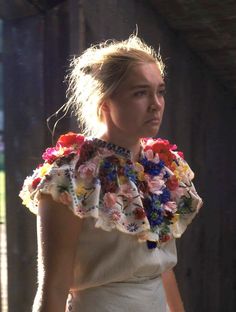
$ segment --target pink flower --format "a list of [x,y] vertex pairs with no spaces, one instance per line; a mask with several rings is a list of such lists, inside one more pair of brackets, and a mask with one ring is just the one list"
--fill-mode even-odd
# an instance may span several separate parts
[[66,205],[70,205],[72,202],[72,198],[70,194],[66,191],[62,192],[59,196],[59,199],[62,204]]
[[185,193],[185,188],[181,187],[176,188],[174,191],[171,191],[171,199],[174,201],[176,201],[180,199]]
[[154,163],[158,163],[160,160],[160,159],[157,153],[155,155],[152,149],[149,149],[145,151],[145,155],[148,160],[154,162]]
[[133,199],[133,195],[132,186],[131,188],[130,184],[126,183],[120,185],[120,190],[119,195],[122,195],[130,201]]
[[146,175],[145,176],[148,183],[148,185],[150,192],[151,192],[158,195],[162,194],[162,189],[165,183],[163,179],[161,177],[157,176],[154,176],[152,179],[150,176]]
[[121,217],[121,213],[117,210],[116,210],[112,212],[111,217],[112,221],[118,221]]
[[91,161],[89,162],[88,162],[84,164],[80,165],[79,169],[78,167],[78,171],[80,174],[81,178],[85,179],[89,179],[94,177],[96,173],[97,164],[95,162]]
[[174,213],[177,211],[177,206],[176,202],[172,201],[170,201],[166,202],[163,206],[163,208],[167,211]]
[[43,153],[42,158],[49,163],[52,164],[58,157],[59,152],[57,148],[47,148],[45,152]]
[[111,208],[116,204],[117,198],[116,194],[114,193],[107,192],[106,194],[105,192],[104,198],[103,196],[105,207],[107,208]]

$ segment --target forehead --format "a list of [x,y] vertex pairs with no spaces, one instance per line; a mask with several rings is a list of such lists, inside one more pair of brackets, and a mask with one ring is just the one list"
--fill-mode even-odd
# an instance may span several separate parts
[[123,88],[130,88],[138,86],[157,87],[164,85],[164,81],[159,68],[157,64],[155,63],[141,63],[133,65],[132,65],[127,74],[125,78],[122,82],[118,88],[118,89]]

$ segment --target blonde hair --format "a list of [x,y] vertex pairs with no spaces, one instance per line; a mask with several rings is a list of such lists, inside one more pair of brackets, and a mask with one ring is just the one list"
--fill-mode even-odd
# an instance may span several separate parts
[[136,35],[132,35],[127,40],[121,41],[108,41],[92,46],[83,52],[81,56],[73,59],[70,65],[70,70],[67,77],[68,85],[67,96],[68,100],[64,108],[67,112],[70,108],[75,115],[84,134],[92,135],[96,136],[104,130],[104,125],[101,113],[101,105],[104,100],[112,96],[127,73],[134,64],[143,63],[156,63],[160,70],[162,76],[164,77],[164,64],[159,53],[157,54],[154,49],[146,44]]

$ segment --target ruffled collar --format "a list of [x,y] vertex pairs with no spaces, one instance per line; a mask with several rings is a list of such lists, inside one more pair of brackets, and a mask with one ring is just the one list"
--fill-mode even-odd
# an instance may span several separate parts
[[[142,240],[147,240],[149,248],[154,248],[157,244],[168,241],[171,237],[172,228],[176,223],[180,215],[190,214],[194,212],[193,205],[194,197],[188,192],[194,174],[184,160],[181,152],[176,151],[177,146],[170,144],[168,140],[147,138],[140,141],[143,152],[138,162],[132,162],[130,151],[124,148],[97,138],[86,138],[79,134],[69,133],[60,137],[55,147],[47,149],[43,155],[45,163],[39,170],[47,172],[43,181],[47,181],[48,172],[47,168],[55,163],[62,171],[65,165],[70,165],[72,159],[76,166],[69,170],[65,167],[66,175],[71,177],[71,184],[66,192],[70,194],[74,209],[80,217],[93,216],[97,219],[96,226],[108,230],[116,228],[125,233],[136,234]],[[32,182],[32,188],[42,187],[43,183],[42,177],[36,174]],[[63,187],[63,195],[67,187]],[[76,176],[77,181],[73,181]]]

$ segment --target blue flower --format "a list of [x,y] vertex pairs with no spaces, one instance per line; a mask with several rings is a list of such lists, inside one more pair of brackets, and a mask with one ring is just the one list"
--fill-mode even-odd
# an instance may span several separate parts
[[145,173],[147,173],[154,176],[157,175],[159,175],[161,171],[164,167],[164,165],[165,165],[163,161],[159,161],[158,163],[153,163],[155,162],[150,161],[145,157],[140,161],[144,168]]
[[133,168],[133,166],[127,165],[125,165],[124,170],[124,175],[130,179],[131,181],[136,182],[137,178],[136,174]]
[[165,203],[169,201],[170,201],[170,193],[168,189],[166,188],[165,187],[162,191],[162,194],[159,195],[159,198],[161,203]]
[[145,209],[151,228],[154,228],[159,225],[163,223],[164,220],[163,215],[163,209],[161,208],[161,204],[159,198],[159,196],[155,194],[153,194],[143,200],[143,202]]
[[110,169],[112,167],[112,163],[110,161],[106,160],[104,160],[103,163],[103,167],[106,169]]
[[147,241],[147,245],[148,249],[153,249],[157,247],[157,243],[152,241]]
[[108,173],[107,178],[111,181],[112,181],[116,180],[117,176],[117,171],[116,170],[112,170],[112,171]]

